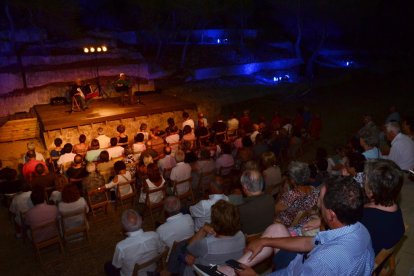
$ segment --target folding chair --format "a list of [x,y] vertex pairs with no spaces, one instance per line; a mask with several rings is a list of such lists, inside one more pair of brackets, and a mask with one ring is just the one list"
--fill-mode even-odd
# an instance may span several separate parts
[[93,216],[95,217],[97,213],[97,210],[102,210],[106,216],[107,214],[108,205],[109,203],[108,196],[105,189],[101,188],[96,188],[98,189],[91,190],[87,192],[87,200],[91,211]]
[[[153,210],[159,209],[161,213],[162,209],[163,211],[164,204],[164,200],[166,196],[166,191],[167,187],[165,182],[164,185],[158,188],[154,189],[149,189],[147,185],[145,183],[143,187],[143,191],[145,194],[145,208],[144,213],[145,215],[145,211],[149,211],[150,216],[153,224],[155,228],[155,222]],[[162,199],[161,201],[157,203],[151,202],[151,194],[159,193],[160,191],[163,195],[162,194]]]
[[[136,194],[135,187],[135,179],[132,179],[131,181],[117,185],[116,189],[117,201],[121,203],[122,209],[124,208],[124,201],[126,201],[130,200],[131,202],[131,206],[133,207]],[[129,189],[132,192],[128,192]]]
[[[173,194],[179,198],[181,200],[185,199],[190,198],[190,200],[191,204],[195,202],[195,199],[192,188],[192,179],[190,176],[190,178],[179,181],[173,181]],[[188,186],[188,190],[182,193],[178,193],[179,187],[185,185],[186,185],[186,182]]]
[[140,264],[136,263],[134,267],[134,270],[132,276],[136,276],[139,275],[139,271],[152,265],[156,265],[157,267],[157,269],[165,270],[166,268],[166,260],[169,250],[169,249],[167,246],[160,254],[150,260]]
[[72,105],[71,110],[72,112],[76,112],[81,111],[81,109],[80,105],[77,100],[75,96],[73,96],[72,99]]
[[[67,245],[69,242],[76,241],[82,238],[87,241],[89,246],[89,227],[88,223],[85,208],[77,211],[68,213],[61,213],[62,230],[64,242],[65,241]],[[82,247],[76,247],[79,248],[84,248]]]

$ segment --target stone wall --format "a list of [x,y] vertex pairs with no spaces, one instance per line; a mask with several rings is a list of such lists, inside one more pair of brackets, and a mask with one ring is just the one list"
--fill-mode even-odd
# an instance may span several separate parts
[[[125,125],[127,134],[129,138],[129,141],[132,145],[134,136],[139,130],[141,123],[146,123],[148,126],[148,130],[154,127],[159,126],[162,131],[167,127],[167,120],[169,117],[173,117],[178,127],[181,128],[182,121],[182,111],[167,112],[160,114],[155,114],[148,116],[142,116],[134,118],[127,118],[120,120],[110,121],[88,125],[70,128],[66,128],[61,130],[48,131],[43,133],[45,146],[49,150],[54,148],[54,138],[61,138],[64,144],[67,143],[75,144],[80,143],[78,139],[80,134],[86,135],[87,139],[87,144],[89,144],[93,138],[97,136],[97,131],[99,127],[103,128],[107,136],[112,137],[117,137],[118,134],[116,130],[117,126],[121,124]],[[186,110],[195,121],[197,117],[197,110]]]

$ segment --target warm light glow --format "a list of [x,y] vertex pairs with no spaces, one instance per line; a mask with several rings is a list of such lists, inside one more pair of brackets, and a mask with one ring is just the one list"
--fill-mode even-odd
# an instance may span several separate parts
[[98,53],[107,52],[108,50],[107,46],[103,45],[102,46],[98,46],[94,47],[96,46],[85,47],[83,48],[83,52],[87,54],[90,53]]
[[90,51],[91,53],[95,52],[95,48],[94,47],[90,47]]
[[106,46],[102,46],[102,51],[105,52],[108,50]]
[[102,51],[101,47],[97,47],[97,52],[101,52]]
[[84,53],[88,53],[89,51],[90,50],[86,47],[82,50],[84,50]]

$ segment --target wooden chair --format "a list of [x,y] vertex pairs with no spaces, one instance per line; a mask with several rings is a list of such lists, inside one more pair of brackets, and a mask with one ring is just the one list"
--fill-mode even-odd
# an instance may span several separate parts
[[95,217],[97,212],[97,210],[102,210],[106,216],[107,214],[108,205],[109,203],[108,196],[105,189],[103,188],[98,188],[87,192],[87,200],[91,211],[93,216]]
[[[55,220],[48,222],[45,223],[36,227],[31,228],[31,236],[33,247],[35,251],[35,255],[39,260],[42,264],[44,264],[43,263],[40,252],[42,249],[47,248],[53,245],[58,245],[60,253],[63,255],[64,251],[58,228],[58,222],[56,218]],[[46,239],[43,239],[39,240],[39,235],[46,229],[50,229],[51,236]]]
[[170,178],[171,172],[173,167],[169,168],[164,168],[163,173],[163,177],[165,180],[169,180]]
[[80,105],[77,100],[75,96],[73,96],[72,99],[72,103],[71,110],[72,112],[76,112],[81,111],[81,109]]
[[[190,178],[179,181],[173,181],[173,194],[179,198],[181,200],[185,199],[190,198],[190,200],[191,204],[195,202],[195,199],[192,188],[192,179],[190,176]],[[188,183],[188,190],[185,192],[181,194],[178,194],[178,187],[182,185],[186,185],[184,184]]]
[[[133,207],[136,194],[135,187],[135,179],[132,179],[131,181],[117,185],[116,190],[116,195],[118,203],[121,203],[122,209],[124,208],[124,201],[126,201],[130,200],[131,202],[131,207],[132,205]],[[121,191],[128,189],[128,185],[132,191],[131,193],[126,194],[122,194]]]
[[160,254],[150,260],[140,264],[136,263],[134,267],[134,270],[132,276],[136,276],[139,275],[139,271],[152,265],[157,265],[157,269],[164,270],[166,269],[166,260],[169,250],[169,249],[167,246]]
[[[87,220],[86,212],[85,208],[81,210],[69,213],[61,213],[61,218],[63,238],[65,242],[69,242],[77,240],[81,238],[85,239],[89,246],[89,228]],[[74,223],[76,225],[70,225]]]
[[[164,205],[164,200],[166,196],[166,192],[167,186],[165,182],[164,185],[158,188],[154,189],[148,189],[148,187],[145,183],[143,187],[143,191],[145,194],[145,206],[144,215],[146,210],[147,211],[148,211],[150,215],[153,225],[155,226],[154,212],[153,211],[157,209],[159,209],[161,213],[162,212]],[[150,197],[151,199],[151,194],[158,193],[158,192],[162,192],[163,196],[162,195],[162,199],[160,202],[156,203],[151,202]]]
[[[371,275],[375,275],[375,276],[379,275],[384,276],[395,275],[396,265],[396,255],[398,251],[407,237],[405,234],[396,245],[389,249],[381,249],[381,251],[376,255],[375,260],[374,269]],[[406,232],[409,226],[406,226]]]

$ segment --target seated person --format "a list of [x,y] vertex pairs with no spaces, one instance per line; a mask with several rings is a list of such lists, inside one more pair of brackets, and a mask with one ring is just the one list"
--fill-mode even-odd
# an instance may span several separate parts
[[[288,227],[292,224],[299,212],[309,210],[316,206],[319,194],[319,189],[315,188],[312,186],[304,185],[308,180],[310,176],[310,172],[308,164],[296,161],[291,161],[288,167],[288,178],[285,184],[275,208],[276,210],[276,220]],[[305,223],[309,220],[309,217],[305,217],[298,223],[301,225]]]
[[66,163],[73,162],[74,158],[76,154],[72,152],[73,147],[72,144],[68,143],[66,143],[63,148],[62,154],[60,156],[57,162],[57,165],[60,166],[65,164]]
[[149,138],[149,132],[147,130],[147,124],[145,123],[141,123],[139,132],[136,134],[142,133],[144,136],[144,141],[147,141]]
[[73,147],[73,151],[74,153],[82,155],[84,157],[86,154],[88,150],[88,147],[86,143],[86,136],[83,134],[82,133],[79,137],[79,144],[74,145]]
[[[183,151],[179,150],[178,150],[175,155],[176,165],[171,171],[170,178],[173,181],[178,182],[182,181],[191,177],[191,166],[188,164],[184,162],[185,157],[185,153]],[[186,183],[182,183],[177,187],[177,191],[178,195],[184,194],[188,191],[191,184],[190,182]]]
[[108,183],[111,176],[114,176],[114,172],[113,169],[114,165],[114,161],[110,160],[109,158],[109,154],[107,150],[102,150],[99,156],[99,159],[96,166],[96,168],[97,172],[103,176],[104,176],[105,180],[105,183]]
[[263,232],[266,228],[274,222],[275,215],[274,206],[274,200],[271,195],[263,193],[263,179],[259,171],[255,170],[248,170],[243,172],[240,180],[242,185],[242,189],[246,197],[244,203],[238,206],[240,214],[241,226],[242,231],[246,234],[254,234]]
[[[61,215],[70,214],[78,212],[85,211],[85,213],[89,212],[89,207],[84,198],[80,196],[79,189],[74,184],[69,184],[64,187],[62,191],[62,201],[58,205],[58,210]],[[68,218],[64,222],[65,231],[73,228],[78,227],[84,223],[84,215],[79,215]],[[85,225],[88,225],[87,220]]]
[[187,239],[191,238],[194,234],[194,224],[193,220],[189,214],[184,214],[180,212],[181,208],[181,203],[178,197],[170,196],[165,199],[164,204],[164,210],[167,216],[166,222],[160,225],[156,230],[160,237],[163,243],[171,249],[175,241],[176,242],[180,242]]
[[40,163],[36,165],[35,170],[35,171],[32,178],[31,184],[32,188],[34,186],[40,185],[44,187],[46,189],[55,187],[55,176],[47,171],[47,168],[42,164]]
[[83,90],[84,88],[84,86],[81,80],[80,78],[76,79],[75,83],[72,87],[70,93],[71,98],[75,98],[78,103],[79,104],[81,109],[84,110],[87,108],[87,104],[85,100],[85,95]]
[[35,172],[35,169],[37,164],[41,164],[47,169],[46,163],[44,161],[40,161],[36,160],[36,155],[34,150],[29,150],[26,154],[28,160],[23,166],[22,171],[23,175],[27,181],[31,181],[33,173]]
[[55,148],[50,151],[50,155],[52,158],[59,157],[62,153],[62,146],[61,146],[63,142],[61,138],[55,138],[54,141]]
[[18,179],[18,175],[17,170],[7,167],[3,167],[1,159],[0,162],[0,194],[11,194],[19,192],[23,187],[23,180],[19,178]]
[[67,175],[69,179],[80,179],[87,176],[86,168],[85,167],[83,161],[84,161],[82,156],[78,154],[76,155],[75,156],[74,161],[71,167],[66,171],[66,175]]
[[153,149],[152,146],[152,140],[149,140],[145,142],[145,150],[143,151],[142,152],[139,158],[139,162],[141,162],[144,156],[149,155],[154,159],[152,160],[157,160],[159,156],[158,152]]
[[97,131],[98,135],[96,138],[99,142],[100,147],[101,149],[108,148],[110,145],[110,136],[109,138],[106,134],[105,136],[104,129],[101,127],[99,127]]
[[[286,268],[276,271],[270,275],[370,275],[374,267],[374,255],[368,230],[358,220],[362,218],[363,201],[364,197],[361,189],[352,177],[341,177],[328,179],[321,189],[319,205],[323,219],[329,230],[320,232],[314,237],[290,237],[290,233],[283,225],[276,223],[267,228],[262,237],[248,244],[246,253],[238,261],[244,265],[240,275],[257,275],[250,267],[251,267],[280,250],[299,252]],[[228,275],[234,275],[234,271],[226,265],[218,269]]]
[[134,143],[132,146],[133,151],[135,159],[138,160],[139,160],[140,157],[142,152],[146,150],[146,147],[144,141],[144,134],[140,133],[138,133],[134,138]]
[[[105,184],[106,189],[111,189],[116,188],[120,184],[122,184],[130,182],[132,177],[131,176],[130,172],[126,170],[126,166],[124,162],[122,161],[118,161],[114,163],[114,168],[116,176],[107,184]],[[130,185],[126,185],[125,187],[124,185],[120,191],[121,196],[133,193],[132,187]]]
[[215,165],[216,169],[216,173],[219,174],[219,173],[223,176],[228,175],[231,173],[231,169],[223,169],[221,168],[233,166],[235,163],[234,159],[231,153],[231,145],[227,143],[223,143],[221,146],[222,153],[216,160]]
[[[143,189],[141,193],[140,202],[143,203],[146,201],[146,193],[143,191],[147,190],[150,191],[161,187],[165,185],[165,181],[163,177],[162,177],[156,164],[155,163],[151,163],[147,165],[147,170],[146,174],[148,178],[144,180]],[[153,193],[149,194],[149,199],[151,203],[158,203],[163,200],[164,195],[162,191],[160,191]]]
[[[32,229],[40,226],[46,223],[54,221],[58,216],[58,208],[54,205],[49,205],[44,201],[46,200],[44,188],[41,186],[34,186],[30,198],[34,206],[34,207],[27,211],[24,221],[26,226],[30,227]],[[34,238],[34,241],[37,242],[43,241],[48,239],[56,234],[55,230],[51,228],[44,228],[39,230]]]
[[196,205],[190,206],[189,210],[191,215],[194,219],[195,231],[197,231],[201,228],[207,223],[211,223],[211,206],[215,204],[217,201],[222,200],[228,201],[228,197],[224,195],[221,177],[217,176],[214,180],[210,182],[210,193],[209,198],[204,200],[200,200]]
[[112,137],[110,140],[110,144],[111,146],[105,150],[109,153],[109,159],[114,159],[118,158],[123,157],[124,152],[124,148],[116,144],[118,144],[118,140],[116,137]]
[[[126,237],[125,239],[117,243],[112,261],[105,263],[105,269],[106,275],[132,275],[136,263],[143,263],[148,261],[160,254],[164,247],[158,234],[152,231],[144,232],[142,229],[142,217],[135,211],[131,209],[123,211],[121,219],[123,230]],[[149,266],[138,272],[138,275],[146,275],[146,271],[155,271],[156,267],[154,263],[154,265]]]
[[403,175],[398,166],[392,160],[383,160],[375,159],[366,163],[365,170],[365,182],[364,187],[368,201],[364,206],[364,213],[361,222],[368,230],[372,240],[372,244],[375,254],[378,254],[381,249],[389,249],[399,242],[405,232],[405,228],[401,210],[397,203],[398,199],[403,183]]
[[[93,190],[97,189],[101,187],[105,184],[105,180],[103,176],[96,172],[96,167],[95,163],[91,162],[86,165],[86,171],[88,172],[88,176],[84,177],[82,181],[83,192],[85,196],[87,193]],[[97,195],[90,199],[94,202],[98,202],[103,200],[105,196],[99,195]]]
[[263,175],[265,187],[265,191],[270,194],[274,195],[278,194],[282,185],[282,177],[280,167],[276,165],[276,157],[274,153],[270,151],[265,151],[261,156],[261,163],[264,169],[262,173]]
[[[121,97],[121,104],[124,105],[124,96],[129,94],[130,92],[130,82],[127,78],[125,74],[126,73],[120,73],[119,78],[118,80],[114,82],[114,87],[116,92],[120,93]],[[133,102],[131,101],[130,103],[132,104]]]
[[[28,151],[33,150],[35,152],[36,158],[35,158],[36,160],[45,162],[45,159],[43,155],[35,150],[35,143],[33,142],[28,142],[27,145],[27,149]],[[25,164],[28,160],[28,158],[24,154],[23,161],[22,163]]]
[[87,152],[85,158],[85,160],[89,162],[93,162],[98,161],[98,158],[100,154],[103,149],[100,148],[100,145],[98,140],[97,139],[93,139],[91,142],[90,148]]
[[31,192],[31,187],[28,185],[24,185],[21,191],[22,192],[17,193],[13,198],[9,208],[9,210],[13,215],[16,234],[16,238],[20,238],[22,234],[22,223],[21,214],[25,213],[33,207],[33,204],[30,198],[32,191]]
[[206,224],[189,240],[187,248],[187,255],[184,257],[187,265],[184,271],[184,275],[192,275],[192,265],[196,263],[197,264],[207,265],[212,264],[222,264],[229,259],[237,259],[242,256],[245,245],[245,239],[244,235],[240,230],[240,217],[237,207],[224,200],[218,200],[211,208],[211,224]]
[[124,147],[124,148],[128,146],[129,144],[128,139],[128,135],[124,132],[126,132],[126,130],[125,126],[121,124],[117,126],[118,138],[118,145]]

